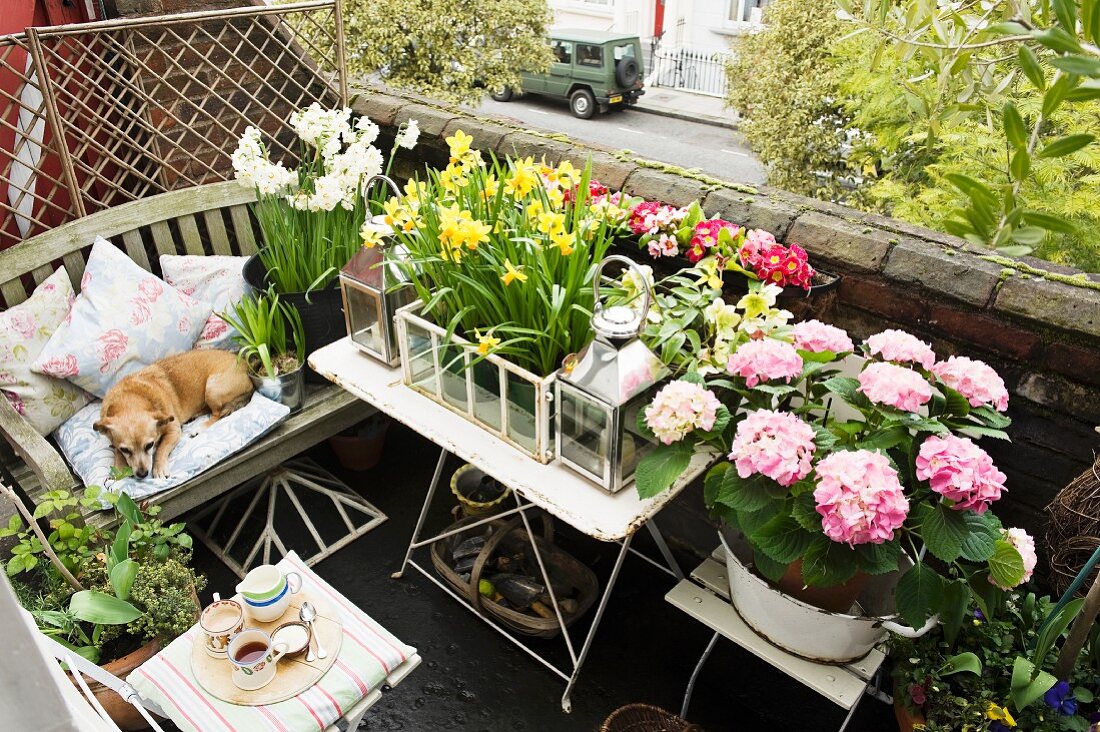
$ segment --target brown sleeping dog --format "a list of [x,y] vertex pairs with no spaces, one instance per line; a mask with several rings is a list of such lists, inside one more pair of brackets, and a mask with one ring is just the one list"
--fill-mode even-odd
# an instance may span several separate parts
[[168,457],[183,436],[181,426],[208,409],[212,416],[202,427],[208,426],[245,404],[250,398],[253,388],[244,366],[233,353],[216,350],[194,350],[189,352],[168,357],[123,378],[110,389],[103,400],[100,419],[93,425],[95,430],[107,436],[114,450],[116,467],[121,469],[129,466],[137,478],[145,478],[151,471],[154,478],[168,478]]

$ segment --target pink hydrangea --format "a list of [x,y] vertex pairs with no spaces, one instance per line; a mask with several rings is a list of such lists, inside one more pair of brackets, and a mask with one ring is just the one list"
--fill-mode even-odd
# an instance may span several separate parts
[[[1002,539],[1013,545],[1021,555],[1023,561],[1024,571],[1023,577],[1017,586],[1030,580],[1037,564],[1037,557],[1034,539],[1025,530],[1018,528],[1010,528],[1003,532]],[[999,585],[990,574],[988,581],[1006,591],[1013,588]]]
[[660,440],[667,445],[680,440],[695,429],[710,430],[714,425],[718,409],[721,405],[716,396],[702,385],[680,380],[669,383],[658,392],[652,403],[645,408],[645,419],[648,426]]
[[762,474],[787,488],[806,476],[812,469],[811,458],[816,448],[814,441],[815,434],[813,428],[793,413],[766,410],[758,410],[750,413],[739,425],[731,447],[729,459],[735,463],[739,476],[745,479],[755,474]]
[[814,320],[798,322],[793,327],[795,346],[799,349],[815,353],[826,352],[841,353],[854,351],[854,345],[851,339],[845,331],[837,327]]
[[813,495],[817,505],[816,510],[822,517],[823,533],[833,541],[853,545],[869,543],[879,544],[893,539],[894,531],[904,523],[909,507],[896,471],[892,468],[888,459],[882,454],[865,450],[835,452],[821,460],[816,469],[818,483]]
[[803,368],[803,360],[793,345],[782,341],[765,338],[758,340],[752,340],[740,346],[735,353],[730,356],[727,366],[729,373],[744,378],[749,389],[763,381],[783,379],[789,383],[791,379],[800,375]]
[[988,406],[1002,412],[1007,410],[1009,395],[1004,382],[994,369],[982,361],[965,357],[951,356],[947,360],[934,364],[931,370],[946,385],[962,394],[973,407]]
[[926,369],[931,369],[937,357],[929,344],[904,331],[893,329],[888,329],[871,336],[865,341],[869,354],[881,357],[884,361],[915,363]]
[[867,396],[872,402],[889,406],[908,412],[915,412],[930,400],[933,394],[932,386],[917,372],[891,363],[875,362],[868,364],[858,377],[860,385],[858,390]]
[[929,481],[932,490],[955,502],[953,508],[960,511],[973,509],[978,514],[984,513],[992,502],[998,500],[1004,490],[1005,475],[995,467],[992,459],[987,453],[968,438],[951,435],[941,437],[934,435],[927,438],[922,444],[915,462],[917,479]]

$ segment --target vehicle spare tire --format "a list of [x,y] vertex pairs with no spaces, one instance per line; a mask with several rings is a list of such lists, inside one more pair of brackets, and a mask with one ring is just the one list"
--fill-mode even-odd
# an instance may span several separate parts
[[639,67],[637,61],[632,57],[627,57],[616,62],[616,70],[615,74],[616,80],[621,87],[633,87],[639,78]]

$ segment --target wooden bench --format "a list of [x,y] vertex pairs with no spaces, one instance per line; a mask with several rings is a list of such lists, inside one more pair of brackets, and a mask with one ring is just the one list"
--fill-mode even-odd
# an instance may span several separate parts
[[[7,308],[24,301],[32,290],[63,263],[74,287],[78,289],[91,246],[97,235],[110,240],[144,269],[160,276],[159,256],[165,254],[218,255],[252,255],[260,233],[247,205],[255,199],[255,193],[232,181],[170,192],[120,205],[60,226],[0,252],[0,293]],[[303,408],[286,419],[262,439],[184,483],[153,497],[151,501],[162,506],[161,519],[171,519],[269,470],[302,451],[357,423],[374,411],[336,385],[310,386]],[[46,491],[79,489],[81,485],[50,438],[39,435],[7,401],[0,397],[0,431],[10,449],[0,451],[0,466],[25,494],[35,502]],[[100,512],[88,517],[89,522],[103,524],[112,519],[112,512]]]

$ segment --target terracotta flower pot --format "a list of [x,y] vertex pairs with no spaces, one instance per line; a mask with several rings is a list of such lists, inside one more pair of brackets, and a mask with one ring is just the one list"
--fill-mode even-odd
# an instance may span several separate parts
[[373,431],[334,435],[329,439],[329,443],[341,465],[348,470],[357,471],[363,471],[373,468],[380,461],[384,448],[389,422],[384,422],[380,428]]
[[904,701],[904,697],[907,693],[904,689],[900,688],[895,681],[893,693],[893,704],[895,715],[898,725],[899,732],[914,732],[918,725],[924,725],[926,720],[922,713],[911,711]]
[[[148,724],[136,709],[113,690],[85,676],[86,682],[97,700],[117,726],[123,731],[143,730],[148,728]],[[162,645],[159,639],[154,639],[136,650],[120,658],[105,664],[101,664],[101,668],[124,681],[131,672],[161,650]],[[76,685],[75,680],[69,679]]]
[[866,586],[870,576],[862,572],[858,573],[842,585],[823,587],[805,587],[802,575],[803,559],[799,559],[789,565],[784,575],[774,585],[782,592],[810,605],[835,613],[848,613]]

